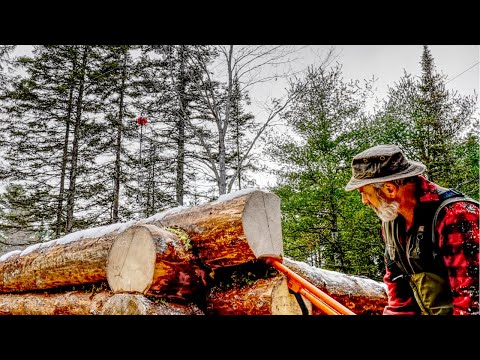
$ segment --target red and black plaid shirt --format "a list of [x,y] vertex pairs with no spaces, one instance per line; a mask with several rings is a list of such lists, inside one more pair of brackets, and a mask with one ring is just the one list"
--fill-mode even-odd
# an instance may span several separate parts
[[[458,201],[445,206],[439,215],[437,224],[438,236],[438,245],[443,255],[443,260],[446,266],[453,298],[453,315],[479,315],[479,207],[470,202]],[[391,282],[391,273],[387,267],[383,282],[387,285],[388,303],[384,310],[384,315],[415,315],[421,313],[408,282]],[[435,184],[421,176],[421,194],[419,199],[420,203],[439,200]]]

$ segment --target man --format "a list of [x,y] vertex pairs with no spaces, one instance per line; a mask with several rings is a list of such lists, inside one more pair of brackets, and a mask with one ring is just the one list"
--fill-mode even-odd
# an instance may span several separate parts
[[[427,180],[422,174],[426,169],[424,164],[407,159],[397,145],[378,145],[364,151],[355,156],[352,161],[352,177],[344,189],[348,191],[356,189],[360,192],[363,204],[371,207],[382,221],[382,237],[385,243],[385,261],[386,269],[384,280],[387,286],[388,303],[383,312],[384,315],[451,315],[479,315],[479,203],[452,189],[447,189]],[[435,215],[437,221],[432,225]],[[439,206],[444,201],[448,204]]]

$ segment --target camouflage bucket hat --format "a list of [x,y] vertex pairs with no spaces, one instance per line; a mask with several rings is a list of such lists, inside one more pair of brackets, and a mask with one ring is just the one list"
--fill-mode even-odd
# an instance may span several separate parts
[[377,145],[366,150],[353,157],[352,164],[352,177],[345,187],[345,191],[350,191],[361,187],[368,184],[389,181],[408,177],[422,174],[426,170],[426,166],[419,162],[408,160],[404,155],[399,147],[395,145]]

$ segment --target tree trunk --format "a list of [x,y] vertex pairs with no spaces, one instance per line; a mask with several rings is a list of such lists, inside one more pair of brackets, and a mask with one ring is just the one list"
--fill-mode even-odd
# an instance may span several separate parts
[[0,315],[94,315],[98,314],[104,304],[113,294],[108,291],[103,291],[96,293],[81,291],[70,291],[59,293],[43,293],[5,294],[0,294]]
[[[206,311],[207,315],[302,315],[302,308],[298,302],[294,294],[290,292],[287,283],[287,278],[283,275],[279,275],[274,277],[258,279],[251,285],[245,286],[238,288],[229,288],[225,290],[213,289],[208,296]],[[310,316],[312,313],[312,304],[305,298],[301,297]]]
[[121,167],[122,136],[123,130],[124,105],[125,85],[126,80],[127,56],[127,50],[126,46],[123,50],[123,57],[121,81],[120,91],[119,98],[119,107],[118,116],[116,124],[116,129],[117,135],[116,139],[115,152],[114,174],[113,178],[114,182],[113,198],[112,211],[112,223],[117,223],[119,220],[120,189]]
[[198,260],[183,241],[175,235],[154,225],[139,225],[128,229],[119,236],[113,244],[109,254],[106,272],[110,289],[115,292],[134,292],[160,296],[166,298],[182,300],[188,300],[199,291],[204,289],[207,284],[205,270],[200,267]]
[[[316,268],[305,263],[296,261],[284,257],[282,264],[287,267],[351,310],[357,314],[366,314],[381,315],[387,302],[387,296],[385,284],[374,280],[345,274],[333,271]],[[319,315],[321,311],[314,306],[313,315]]]
[[151,223],[161,227],[177,227],[186,232],[201,261],[212,270],[222,267],[239,265],[258,258],[267,257],[281,258],[283,254],[280,202],[278,196],[272,193],[249,189],[223,196],[216,201],[190,208],[164,212],[145,219],[145,223]]
[[[68,151],[70,128],[71,119],[73,108],[73,95],[75,87],[75,78],[71,75],[71,82],[67,85],[69,85],[69,95],[67,105],[67,113],[65,121],[65,129],[64,142],[62,152],[62,160],[61,167],[60,182],[57,205],[57,212],[55,228],[55,234],[57,238],[60,237],[60,233],[62,232],[62,220],[65,191],[66,170],[67,166],[68,158]],[[72,61],[72,73],[75,73],[77,68],[77,57],[78,53],[76,50],[72,53],[74,57]],[[65,228],[63,226],[63,231]]]
[[152,301],[142,295],[136,294],[115,294],[105,303],[101,311],[101,315],[205,315],[196,305],[186,305],[163,301],[164,302],[158,302]]
[[74,219],[74,208],[76,197],[76,186],[78,166],[78,161],[79,141],[82,119],[83,95],[85,84],[85,77],[88,55],[88,47],[86,44],[83,48],[83,55],[80,73],[80,79],[76,107],[76,113],[74,127],[74,131],[72,143],[70,166],[69,187],[67,194],[67,205],[66,224],[65,233],[69,233],[72,232]]

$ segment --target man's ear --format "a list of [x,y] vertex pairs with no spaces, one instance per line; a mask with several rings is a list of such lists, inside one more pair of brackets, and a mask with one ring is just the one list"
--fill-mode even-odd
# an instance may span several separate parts
[[385,182],[383,187],[385,195],[386,195],[388,199],[393,199],[396,197],[398,189],[398,188],[399,187],[392,182],[389,181]]

